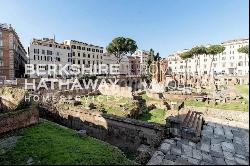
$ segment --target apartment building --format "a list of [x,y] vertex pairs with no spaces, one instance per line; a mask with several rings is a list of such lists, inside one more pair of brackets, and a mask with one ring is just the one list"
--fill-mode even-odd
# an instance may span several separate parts
[[139,60],[140,66],[140,74],[143,75],[147,74],[147,69],[148,59],[150,54],[149,51],[141,50],[137,50],[130,56],[135,57],[136,57],[137,60]]
[[[67,77],[66,73],[62,73],[62,75],[59,74],[59,64],[62,67],[67,64],[71,64],[72,60],[71,49],[68,45],[54,41],[54,39],[44,38],[40,39],[33,39],[30,44],[28,48],[28,53],[29,57],[28,60],[29,64],[34,64],[35,69],[39,68],[43,70],[43,69],[47,70],[54,67],[50,65],[52,64],[56,65],[57,69],[55,74],[48,75],[48,73],[44,74],[41,74],[41,75],[36,72],[35,74],[31,74],[30,77],[34,78],[41,77],[55,77],[53,76],[60,77]],[[69,67],[67,70],[69,71]]]
[[[119,65],[119,69],[117,69],[121,75],[130,75],[129,64],[129,60],[127,56],[124,56],[121,60],[120,64]],[[109,66],[112,64],[117,64],[117,58],[112,54],[110,54],[106,52],[103,55],[103,64],[107,64]]]
[[20,40],[18,35],[15,30],[11,25],[5,24],[0,24],[0,79],[8,80],[12,80],[16,78],[19,78],[24,76],[25,68],[25,64],[27,63],[27,59],[26,52]]
[[[211,57],[208,55],[200,55],[199,58],[195,57],[188,59],[187,64],[187,73],[191,75],[193,75],[197,73],[199,75],[209,74],[210,68],[211,65],[211,74],[222,74],[227,75],[244,76],[249,74],[249,56],[243,53],[239,53],[237,50],[241,47],[248,45],[249,45],[249,39],[236,39],[234,40],[229,40],[221,43],[225,48],[224,52],[215,56],[213,63]],[[167,59],[169,62],[169,66],[172,70],[173,73],[182,74],[184,74],[186,69],[186,65],[185,61],[180,58],[179,55],[182,52],[188,51],[188,49],[185,50],[176,52],[175,54],[167,57]],[[207,47],[209,46],[208,44]]]
[[[64,39],[63,44],[67,45],[71,48],[72,54],[72,64],[91,66],[96,65],[103,64],[104,60],[103,58],[104,48],[99,46],[94,45],[74,40],[65,40]],[[99,69],[97,67],[97,73],[99,73]],[[84,73],[88,73],[87,69]],[[94,72],[94,70],[92,67],[92,72]]]

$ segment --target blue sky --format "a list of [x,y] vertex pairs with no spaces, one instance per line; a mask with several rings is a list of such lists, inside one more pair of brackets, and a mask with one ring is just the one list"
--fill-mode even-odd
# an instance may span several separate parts
[[139,49],[148,49],[152,48],[159,53],[163,58],[176,51],[191,47],[197,44],[219,43],[225,40],[249,36],[249,1],[247,0],[0,0],[0,23],[9,23],[13,25],[26,48],[32,38],[52,37],[55,33],[57,42],[66,39],[73,39],[106,47],[113,38],[119,36],[129,37],[137,41]]

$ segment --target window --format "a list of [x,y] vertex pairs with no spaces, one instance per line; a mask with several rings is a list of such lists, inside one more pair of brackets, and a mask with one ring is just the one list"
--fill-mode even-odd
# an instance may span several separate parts
[[52,55],[52,51],[48,50],[47,51],[47,55]]
[[0,58],[3,57],[3,52],[4,51],[0,50]]
[[79,46],[76,47],[78,48],[76,49],[81,50],[81,47]]
[[80,53],[78,53],[78,57],[80,57]]
[[34,53],[37,54],[39,54],[39,49],[34,49]]
[[70,52],[69,54],[68,52],[68,57],[72,57]]
[[222,57],[222,60],[226,60],[226,57]]
[[92,49],[92,52],[95,52],[95,49]]
[[85,47],[82,47],[82,50],[85,50]]
[[75,52],[73,52],[73,56],[75,56]]
[[243,62],[241,61],[242,62],[238,62],[238,66],[243,66]]
[[96,49],[96,52],[99,52],[99,49]]
[[45,50],[42,50],[42,54],[45,55]]
[[216,63],[212,66],[216,67],[218,65]]
[[226,65],[226,63],[222,63],[224,64],[221,66],[225,67]]
[[3,40],[0,40],[0,46],[3,46]]
[[204,59],[204,62],[207,62],[207,59]]
[[78,64],[80,64],[80,60],[78,60]]
[[33,59],[36,60],[36,56],[35,54]]
[[88,58],[90,58],[90,54],[88,54]]
[[232,63],[230,63],[230,65],[232,68],[234,64]]
[[73,64],[75,64],[75,60],[73,58]]
[[83,57],[86,57],[86,55],[87,54],[83,53]]
[[87,47],[87,51],[90,51],[92,49],[88,48]]
[[74,45],[71,46],[72,49],[76,49],[76,46]]
[[3,62],[4,61],[0,60],[0,66],[3,66]]
[[239,59],[242,59],[242,56],[239,56]]
[[85,64],[85,60],[83,60],[83,64]]
[[103,53],[103,50],[100,50],[100,53]]

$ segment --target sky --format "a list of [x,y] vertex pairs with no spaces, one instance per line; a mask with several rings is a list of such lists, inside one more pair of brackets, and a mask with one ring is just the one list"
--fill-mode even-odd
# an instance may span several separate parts
[[25,48],[27,48],[30,41],[34,38],[42,38],[44,37],[53,38],[54,33],[58,42],[68,39],[76,40],[105,47],[111,42],[113,38],[120,36],[129,37],[136,41],[139,49],[149,50],[151,48],[160,53],[160,57],[165,57],[177,51],[192,47],[201,44],[217,44],[229,39],[244,38],[248,38],[249,34],[249,0],[0,0],[0,23],[7,23],[12,25],[16,30]]

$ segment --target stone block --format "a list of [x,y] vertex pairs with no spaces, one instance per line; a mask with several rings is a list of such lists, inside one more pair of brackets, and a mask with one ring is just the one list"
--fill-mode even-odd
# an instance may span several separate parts
[[235,157],[235,160],[238,165],[249,165],[249,162],[248,161],[241,158]]
[[160,151],[156,151],[153,155],[152,157],[147,164],[148,165],[160,165],[162,162],[164,158],[164,154]]
[[87,137],[87,133],[86,130],[80,130],[77,132],[79,136],[83,138]]
[[233,153],[235,152],[234,145],[231,143],[227,142],[223,142],[221,143],[223,151],[225,151]]
[[209,163],[213,163],[213,161],[212,156],[208,153],[202,152],[202,160]]
[[214,160],[215,158],[216,165],[226,165],[226,163],[224,159],[225,158],[219,158],[215,157]]
[[193,158],[188,158],[188,162],[191,164],[196,165],[200,164],[198,163],[201,161]]
[[192,157],[192,150],[193,150],[191,146],[183,144],[182,145],[182,150],[183,154],[188,156],[191,157]]
[[202,155],[201,150],[193,149],[193,158],[200,160],[202,159]]
[[201,146],[201,151],[210,152],[210,144],[204,143],[202,143]]
[[159,149],[161,151],[165,154],[167,154],[168,151],[170,151],[171,145],[167,143],[162,143]]

